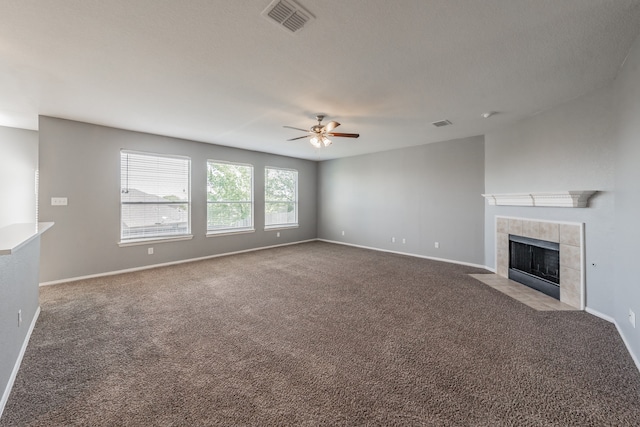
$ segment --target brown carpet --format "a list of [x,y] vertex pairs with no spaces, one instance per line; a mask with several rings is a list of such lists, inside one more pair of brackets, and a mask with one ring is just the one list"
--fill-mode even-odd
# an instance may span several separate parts
[[640,426],[640,376],[613,325],[584,312],[538,312],[467,276],[484,270],[318,242],[314,242],[150,270],[41,288],[41,313],[0,426],[108,425],[113,426],[235,426],[239,425],[326,426],[392,425],[464,426]]

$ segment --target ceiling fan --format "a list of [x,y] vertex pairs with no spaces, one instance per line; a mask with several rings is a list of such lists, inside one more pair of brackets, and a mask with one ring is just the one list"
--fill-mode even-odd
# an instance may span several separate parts
[[326,117],[323,115],[317,115],[316,118],[319,124],[312,126],[309,130],[288,126],[283,126],[283,127],[302,131],[309,133],[306,135],[286,140],[291,141],[306,138],[310,138],[310,142],[315,148],[327,147],[333,143],[329,137],[337,137],[358,138],[360,134],[350,133],[342,133],[334,132],[332,131],[341,124],[333,120],[325,125],[322,125],[322,120]]

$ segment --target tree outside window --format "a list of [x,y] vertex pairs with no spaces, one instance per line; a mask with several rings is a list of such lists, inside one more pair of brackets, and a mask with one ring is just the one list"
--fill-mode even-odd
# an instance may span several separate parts
[[265,228],[272,228],[298,226],[298,171],[287,169],[271,168],[267,167],[265,170]]
[[215,233],[253,230],[253,166],[249,165],[212,161],[208,161],[207,168],[207,232]]

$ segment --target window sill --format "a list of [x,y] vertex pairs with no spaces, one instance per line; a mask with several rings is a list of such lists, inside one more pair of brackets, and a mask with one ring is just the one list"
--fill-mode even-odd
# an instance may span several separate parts
[[240,230],[228,230],[212,231],[208,231],[206,235],[206,237],[212,237],[225,236],[241,234],[245,234],[254,233],[256,229],[244,229]]
[[141,239],[135,239],[122,241],[118,242],[118,247],[125,247],[132,246],[145,245],[153,243],[160,243],[180,241],[187,240],[191,240],[193,237],[193,235],[180,235],[182,236],[171,237],[167,237],[167,236],[155,238]]
[[267,231],[275,230],[290,229],[294,229],[299,228],[299,224],[282,224],[284,225],[279,225],[265,226],[264,230]]

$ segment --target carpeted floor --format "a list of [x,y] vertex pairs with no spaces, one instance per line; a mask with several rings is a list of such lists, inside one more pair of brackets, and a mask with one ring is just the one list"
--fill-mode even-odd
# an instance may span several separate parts
[[313,242],[157,269],[41,288],[41,312],[0,426],[62,426],[85,425],[136,426],[233,426],[244,425],[317,426],[403,425],[454,426],[640,426],[640,376],[613,325],[584,312],[538,312],[467,276],[482,271],[474,268],[318,242]]

